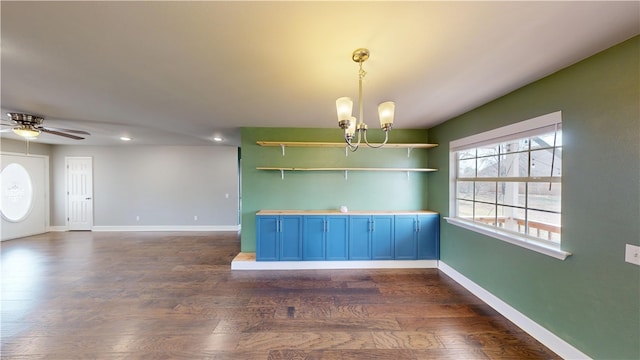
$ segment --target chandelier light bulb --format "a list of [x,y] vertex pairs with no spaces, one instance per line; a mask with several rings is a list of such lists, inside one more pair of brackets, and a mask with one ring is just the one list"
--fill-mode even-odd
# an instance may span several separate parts
[[355,134],[356,128],[356,118],[352,116],[349,121],[349,125],[347,129],[345,129],[345,132],[346,136],[351,137]]
[[343,129],[349,128],[349,123],[352,117],[353,101],[348,97],[341,97],[336,100],[336,104],[338,120],[339,126]]
[[381,128],[387,130],[391,129],[394,119],[395,107],[395,103],[391,101],[381,103],[378,107],[379,118],[380,122]]

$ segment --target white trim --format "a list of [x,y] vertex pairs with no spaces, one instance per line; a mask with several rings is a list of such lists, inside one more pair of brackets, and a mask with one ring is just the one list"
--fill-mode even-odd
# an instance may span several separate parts
[[231,270],[318,270],[341,269],[396,269],[419,268],[438,268],[438,260],[399,260],[341,261],[255,261],[255,254],[245,253],[240,253],[231,263]]
[[[170,226],[162,225],[160,226],[94,226],[91,231],[102,232],[114,232],[118,231],[127,232],[160,231],[202,231],[225,232],[236,232],[242,230],[240,225],[205,226]],[[50,226],[48,229],[49,232],[64,232],[69,231],[67,226]]]
[[504,142],[508,139],[512,139],[526,136],[526,133],[533,131],[537,132],[539,129],[562,123],[562,111],[556,111],[551,113],[515,123],[505,126],[487,131],[462,138],[450,141],[449,146],[450,151],[456,151],[484,144]]
[[565,260],[572,253],[564,251],[558,246],[554,246],[554,244],[548,244],[523,236],[519,236],[515,234],[509,233],[498,228],[483,226],[456,218],[446,217],[444,219],[450,224],[457,226],[492,237],[496,239],[546,255],[562,260]]
[[512,322],[553,351],[564,359],[590,359],[588,356],[545,328],[535,322],[508,304],[463,275],[442,261],[439,261],[438,269],[461,285]]
[[49,226],[48,231],[51,232],[63,232],[68,231],[68,227],[66,225],[64,226]]
[[241,227],[240,225],[214,225],[210,226],[168,225],[155,225],[153,226],[94,226],[91,231],[102,232],[120,231],[127,232],[159,231],[204,231],[225,232],[240,231]]

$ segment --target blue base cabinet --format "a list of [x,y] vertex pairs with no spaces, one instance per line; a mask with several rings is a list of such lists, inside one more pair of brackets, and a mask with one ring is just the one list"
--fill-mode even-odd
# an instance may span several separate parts
[[371,227],[370,231],[371,237],[372,259],[375,260],[392,260],[395,258],[394,243],[394,217],[392,216],[377,215],[371,217]]
[[279,261],[279,255],[280,241],[279,224],[280,216],[256,216],[256,223],[257,238],[256,247],[256,261]]
[[305,216],[303,222],[303,260],[325,260],[326,254],[326,216]]
[[348,260],[348,235],[347,231],[348,227],[348,220],[347,216],[329,216],[312,215],[303,217],[303,251],[302,260]]
[[296,261],[300,260],[311,261],[338,260],[439,260],[439,215],[435,213],[421,214],[383,215],[256,215],[257,230],[256,261]]
[[280,246],[280,260],[285,261],[293,261],[302,260],[302,216],[281,216],[280,235],[281,233]]
[[390,260],[394,259],[394,250],[393,246],[394,238],[393,230],[394,226],[394,220],[393,216],[387,215],[375,215],[371,216],[350,216],[349,225],[349,260]]
[[395,242],[395,259],[409,260],[422,259],[435,260],[439,259],[439,218],[438,214],[431,214],[427,215],[395,215],[395,230],[394,234]]
[[432,215],[417,215],[417,231],[418,259],[422,259],[435,260],[439,259],[439,217],[436,213]]
[[416,234],[417,218],[415,215],[395,215],[394,244],[395,258],[402,260],[416,260],[418,257],[418,251],[417,238]]
[[302,220],[303,216],[297,215],[287,216],[256,216],[257,241],[256,246],[256,261],[293,261],[302,260]]
[[326,260],[348,260],[348,231],[349,225],[347,216],[326,216],[326,222],[327,226],[325,231],[326,235]]
[[371,216],[349,216],[349,260],[371,260],[371,239],[370,234],[371,220]]

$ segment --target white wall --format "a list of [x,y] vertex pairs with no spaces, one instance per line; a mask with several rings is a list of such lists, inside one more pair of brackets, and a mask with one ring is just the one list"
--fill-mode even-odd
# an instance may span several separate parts
[[[15,153],[26,154],[27,148],[26,141],[17,140],[2,138],[0,138],[0,148],[2,153]],[[50,156],[52,145],[39,143],[37,139],[34,141],[30,141],[29,146],[29,154],[43,155]]]
[[131,227],[238,226],[238,165],[237,148],[224,146],[125,146],[115,147],[93,146],[53,146],[52,153],[51,226],[65,226],[65,156],[88,156],[93,158],[94,227]]

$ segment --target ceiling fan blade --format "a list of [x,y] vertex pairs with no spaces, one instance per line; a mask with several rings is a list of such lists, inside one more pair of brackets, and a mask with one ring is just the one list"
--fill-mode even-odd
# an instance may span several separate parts
[[39,128],[39,130],[43,132],[48,133],[55,135],[61,136],[69,138],[76,140],[81,140],[85,138],[78,136],[50,129],[46,128]]
[[48,130],[61,132],[78,134],[85,135],[91,135],[90,133],[86,131],[69,129],[59,128],[51,127],[48,127],[44,128],[40,128],[41,130],[46,129]]

